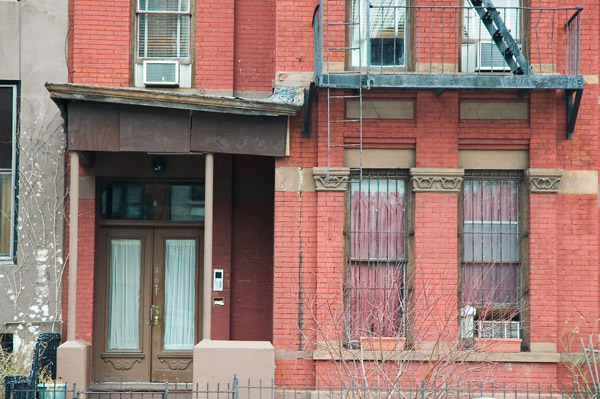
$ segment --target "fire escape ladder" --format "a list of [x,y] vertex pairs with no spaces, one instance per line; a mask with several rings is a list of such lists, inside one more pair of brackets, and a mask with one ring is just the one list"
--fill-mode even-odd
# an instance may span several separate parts
[[479,16],[482,22],[491,36],[493,41],[503,57],[507,64],[511,69],[512,73],[516,75],[534,75],[528,63],[501,17],[491,0],[469,0],[472,5]]
[[[359,151],[359,157],[358,174],[362,180],[363,106],[363,90],[370,88],[369,70],[369,61],[363,62],[364,52],[369,50],[359,45],[354,44],[341,45],[330,39],[330,32],[334,33],[342,29],[358,30],[358,37],[362,38],[365,28],[368,36],[368,10],[366,10],[367,18],[366,24],[359,19],[347,22],[331,21],[329,17],[329,7],[339,7],[339,3],[345,0],[320,0],[318,8],[315,13],[324,28],[319,32],[320,36],[315,38],[316,42],[319,41],[323,59],[319,57],[316,62],[323,62],[326,76],[320,83],[326,86],[327,112],[327,172],[326,181],[329,182],[332,165],[332,152],[347,149],[354,149]],[[360,63],[356,69],[343,73],[352,79],[352,83],[344,90],[335,89],[331,87],[329,79],[332,75],[332,69],[331,60],[343,59],[354,52],[358,54]],[[343,129],[344,134],[356,138],[350,142],[346,142],[344,137],[340,138],[340,133]],[[359,7],[368,7],[369,1],[359,1]],[[358,15],[363,16],[363,9],[358,9]],[[353,113],[347,110],[352,102]]]

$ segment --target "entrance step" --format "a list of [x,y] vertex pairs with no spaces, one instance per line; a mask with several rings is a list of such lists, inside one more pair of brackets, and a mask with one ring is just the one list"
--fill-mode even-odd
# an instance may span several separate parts
[[192,383],[145,383],[141,382],[137,383],[126,382],[120,383],[104,382],[91,385],[86,394],[86,399],[181,399],[193,399],[192,388]]

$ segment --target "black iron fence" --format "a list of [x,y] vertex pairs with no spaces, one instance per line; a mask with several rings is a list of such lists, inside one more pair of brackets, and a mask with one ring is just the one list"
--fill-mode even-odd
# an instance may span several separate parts
[[12,390],[8,399],[189,399],[598,399],[598,394],[591,389],[575,389],[571,386],[540,383],[501,383],[490,381],[479,381],[427,384],[423,381],[419,383],[395,384],[357,379],[345,384],[315,384],[285,381],[277,385],[270,381],[240,381],[235,375],[230,383],[195,385],[190,383],[138,384],[125,383],[121,384],[96,384],[86,391],[80,391],[75,384],[58,384],[39,385],[33,390]]

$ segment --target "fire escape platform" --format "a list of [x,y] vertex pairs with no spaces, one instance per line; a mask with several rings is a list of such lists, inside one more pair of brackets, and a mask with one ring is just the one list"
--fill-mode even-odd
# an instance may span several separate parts
[[474,89],[499,89],[526,90],[547,89],[580,90],[584,89],[584,80],[582,75],[504,75],[480,74],[476,75],[470,74],[413,74],[409,73],[381,74],[372,74],[368,75],[355,73],[334,73],[318,76],[317,86],[344,89],[355,89],[360,86],[364,88],[430,89],[441,90],[457,89],[461,90]]

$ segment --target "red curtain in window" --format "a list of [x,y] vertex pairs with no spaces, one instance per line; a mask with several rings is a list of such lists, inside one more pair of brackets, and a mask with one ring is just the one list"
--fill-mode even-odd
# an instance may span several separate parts
[[[393,192],[383,191],[368,192],[362,191],[353,191],[351,196],[350,247],[350,271],[351,277],[350,320],[351,340],[357,340],[362,336],[372,335],[383,336],[399,336],[403,334],[404,296],[403,288],[404,258],[405,253],[404,242],[404,201],[403,184],[401,184],[402,190]],[[387,189],[387,185],[381,184]]]

